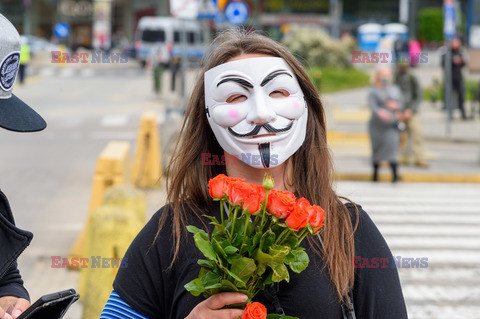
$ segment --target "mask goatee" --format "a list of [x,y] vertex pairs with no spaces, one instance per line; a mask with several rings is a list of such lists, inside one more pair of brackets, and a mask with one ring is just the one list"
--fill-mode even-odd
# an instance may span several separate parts
[[263,144],[259,144],[259,150],[261,157],[263,166],[266,168],[269,168],[270,164],[270,143],[261,143]]

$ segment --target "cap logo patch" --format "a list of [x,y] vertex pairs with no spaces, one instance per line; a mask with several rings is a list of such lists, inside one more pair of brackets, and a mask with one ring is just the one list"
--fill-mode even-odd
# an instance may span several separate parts
[[16,77],[20,59],[20,52],[16,51],[18,52],[13,52],[6,56],[3,60],[0,65],[0,85],[4,91],[8,91],[12,89],[15,82]]

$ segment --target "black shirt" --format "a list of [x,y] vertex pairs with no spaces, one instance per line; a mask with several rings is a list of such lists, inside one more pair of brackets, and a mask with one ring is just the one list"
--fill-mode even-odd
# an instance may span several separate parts
[[27,231],[19,229],[15,225],[12,212],[6,196],[0,190],[0,297],[9,296],[13,296],[29,300],[29,295],[23,285],[23,281],[18,270],[16,260],[18,257],[29,244],[32,239],[33,234]]
[[[174,319],[184,319],[198,303],[205,299],[201,296],[195,297],[185,290],[184,285],[197,277],[200,269],[196,261],[203,257],[194,244],[192,236],[188,234],[181,243],[179,256],[172,270],[166,270],[172,259],[172,238],[171,227],[165,226],[153,244],[158,228],[159,217],[164,209],[160,209],[151,219],[134,240],[125,255],[129,266],[120,269],[113,284],[114,290],[136,311],[150,318]],[[355,247],[356,265],[361,267],[367,265],[363,258],[367,258],[370,268],[357,268],[355,284],[353,291],[353,300],[357,319],[383,318],[396,319],[408,318],[396,268],[392,267],[394,263],[392,255],[384,239],[374,224],[361,207],[357,206],[360,210],[358,227],[355,233]],[[290,272],[290,283],[284,281],[279,284],[278,298],[286,314],[304,319],[343,318],[340,304],[334,287],[320,257],[307,249],[310,260],[310,264],[301,274]],[[274,307],[263,294],[260,293],[253,299],[262,303],[267,307],[268,313],[274,313]],[[187,223],[203,228],[202,223],[197,219],[192,217]],[[219,217],[219,204],[215,201],[212,214]],[[388,258],[388,262],[381,263],[377,266],[371,262],[381,258]],[[353,205],[346,204],[353,219],[355,215]],[[205,223],[210,226],[206,218]]]

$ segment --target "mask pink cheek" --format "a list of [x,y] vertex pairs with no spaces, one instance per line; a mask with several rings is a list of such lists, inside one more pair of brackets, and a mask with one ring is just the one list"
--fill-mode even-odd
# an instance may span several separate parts
[[228,111],[228,116],[232,119],[236,119],[239,115],[238,111],[233,109],[232,109]]
[[296,110],[297,109],[300,107],[300,103],[296,100],[294,101],[293,102],[293,106]]

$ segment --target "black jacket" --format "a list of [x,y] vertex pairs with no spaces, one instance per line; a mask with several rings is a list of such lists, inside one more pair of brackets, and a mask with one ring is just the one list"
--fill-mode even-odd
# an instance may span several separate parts
[[23,286],[23,281],[18,270],[16,261],[18,257],[30,243],[33,237],[32,233],[15,227],[13,215],[8,202],[7,198],[4,193],[0,191],[0,297],[7,296],[13,296],[23,298],[29,300],[29,294]]

